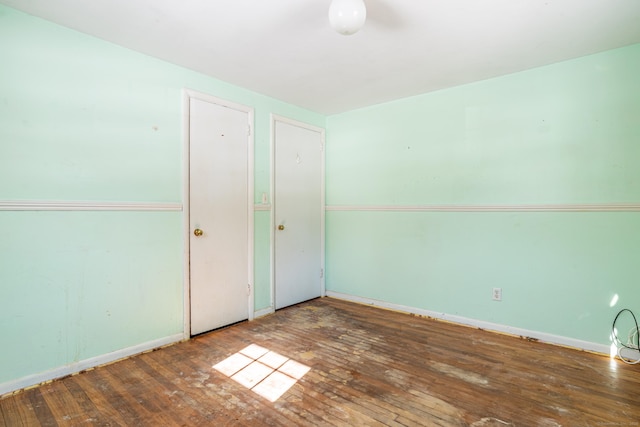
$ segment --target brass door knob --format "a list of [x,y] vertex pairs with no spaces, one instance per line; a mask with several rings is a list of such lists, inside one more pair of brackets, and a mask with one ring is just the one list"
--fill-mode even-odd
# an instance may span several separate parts
[[203,230],[196,228],[194,231],[194,235],[199,237],[203,235]]
[[278,230],[284,230],[285,228],[286,227],[282,224],[281,223],[278,227]]

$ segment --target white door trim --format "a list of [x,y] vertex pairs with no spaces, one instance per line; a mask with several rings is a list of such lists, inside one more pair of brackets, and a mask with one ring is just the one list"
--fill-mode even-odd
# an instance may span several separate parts
[[184,249],[183,264],[183,306],[184,314],[183,335],[185,339],[189,339],[191,328],[190,297],[190,225],[189,221],[190,215],[190,150],[190,131],[189,127],[190,109],[190,99],[196,99],[244,112],[248,114],[247,134],[248,142],[247,168],[248,174],[247,208],[248,228],[248,250],[247,269],[248,291],[248,319],[253,321],[254,315],[254,130],[254,108],[232,102],[189,89],[183,89],[183,181],[183,245]]
[[270,190],[271,197],[270,246],[270,298],[271,310],[275,312],[275,235],[276,221],[274,209],[276,203],[275,196],[275,122],[280,122],[303,128],[320,133],[321,137],[321,207],[319,205],[321,222],[321,254],[320,265],[323,273],[320,281],[321,287],[320,294],[323,298],[326,294],[325,277],[325,169],[325,163],[326,133],[325,129],[286,117],[272,113],[270,116]]

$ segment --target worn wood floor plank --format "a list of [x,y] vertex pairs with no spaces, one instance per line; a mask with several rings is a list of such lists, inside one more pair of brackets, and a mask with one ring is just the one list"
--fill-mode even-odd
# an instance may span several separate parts
[[41,393],[49,409],[51,410],[53,418],[62,426],[66,425],[79,424],[86,419],[82,417],[86,412],[74,398],[65,385],[63,381],[55,381],[40,387]]
[[[0,426],[69,426],[76,425],[123,426],[196,426],[205,425],[228,426],[356,426],[561,426],[636,425],[640,419],[640,367],[626,365],[603,356],[329,298],[323,298],[285,309],[266,317],[202,335],[188,341],[69,377],[0,400]],[[276,401],[271,402],[212,367],[254,343],[311,369]]]
[[[231,399],[217,397],[211,399],[211,393],[208,389],[208,375],[206,371],[210,370],[210,366],[203,367],[203,363],[195,363],[192,358],[181,358],[180,352],[176,352],[174,347],[169,347],[167,352],[159,351],[143,355],[142,360],[155,370],[155,374],[149,373],[156,380],[167,386],[159,389],[165,394],[168,389],[171,397],[184,403],[176,407],[186,407],[189,413],[196,412],[192,425],[247,425],[238,418],[238,407],[231,403]],[[189,352],[184,354],[193,354],[189,348]],[[247,406],[242,406],[243,411]]]
[[18,427],[27,426],[39,426],[40,424],[26,395],[28,393],[22,393],[0,400],[0,407],[2,407],[3,417],[0,421],[3,421],[4,426]]
[[149,378],[156,384],[148,386],[152,389],[158,389],[152,394],[159,397],[159,404],[163,407],[173,407],[177,409],[175,413],[185,425],[204,425],[209,421],[206,414],[202,412],[201,407],[195,400],[187,395],[169,380],[175,374],[172,372],[168,375],[161,369],[163,365],[155,365],[154,358],[148,357],[138,357],[135,365]]
[[[67,412],[67,416],[71,417],[71,425],[86,423],[94,426],[109,427],[122,425],[116,419],[115,412],[111,412],[107,406],[103,406],[99,409],[75,379],[92,376],[91,372],[85,372],[57,382],[63,384],[71,397],[80,408],[78,413],[74,413],[72,407],[68,405],[61,406],[61,410]],[[79,423],[74,422],[80,419]]]

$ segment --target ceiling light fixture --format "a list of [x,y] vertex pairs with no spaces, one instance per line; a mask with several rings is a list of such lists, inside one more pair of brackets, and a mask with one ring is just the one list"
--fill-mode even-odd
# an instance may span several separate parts
[[352,35],[361,29],[365,22],[366,16],[366,8],[363,0],[332,0],[329,10],[329,21],[332,27],[339,33],[345,35]]

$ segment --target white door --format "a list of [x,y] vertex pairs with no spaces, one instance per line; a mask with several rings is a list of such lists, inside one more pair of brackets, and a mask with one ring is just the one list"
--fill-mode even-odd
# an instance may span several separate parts
[[274,276],[275,308],[278,309],[324,295],[323,265],[324,234],[324,130],[280,117],[273,117],[274,159]]
[[189,159],[190,285],[190,322],[191,336],[247,319],[249,311],[248,303],[250,286],[249,269],[249,237],[251,216],[249,212],[249,166],[250,162],[249,135],[250,111],[243,111],[205,100],[189,97]]

